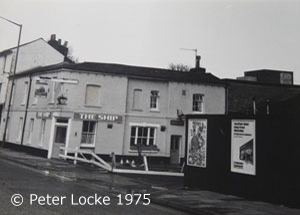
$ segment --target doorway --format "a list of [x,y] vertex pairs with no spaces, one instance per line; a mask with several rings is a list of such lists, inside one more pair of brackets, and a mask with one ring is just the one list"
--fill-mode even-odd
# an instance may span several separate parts
[[68,132],[68,119],[64,119],[58,118],[57,117],[54,130],[54,134],[52,150],[51,158],[59,158],[59,154],[62,154],[64,151],[59,148],[61,147],[65,147],[66,145],[67,136]]
[[171,135],[170,152],[170,164],[180,164],[180,149],[181,141],[182,137],[178,135]]

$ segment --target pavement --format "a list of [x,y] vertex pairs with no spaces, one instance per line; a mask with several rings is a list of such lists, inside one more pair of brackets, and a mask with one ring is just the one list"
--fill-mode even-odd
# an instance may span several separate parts
[[150,193],[151,197],[151,203],[178,210],[178,214],[182,212],[190,214],[209,215],[217,215],[221,214],[232,215],[242,214],[249,215],[272,215],[300,215],[300,210],[263,202],[251,201],[238,197],[229,195],[225,195],[214,192],[203,190],[188,189],[183,186],[183,177],[177,177],[155,176],[122,174],[112,174],[93,166],[86,164],[81,164],[73,165],[73,163],[63,160],[48,159],[34,156],[21,152],[0,148],[0,160],[3,159],[9,162],[17,164],[26,169],[40,173],[46,176],[57,178],[63,181],[67,181],[79,183],[88,183],[89,186],[99,187],[108,191],[113,195],[117,195],[120,193]]

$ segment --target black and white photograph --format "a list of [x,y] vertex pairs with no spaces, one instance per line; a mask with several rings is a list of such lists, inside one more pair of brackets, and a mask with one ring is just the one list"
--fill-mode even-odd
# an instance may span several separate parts
[[250,215],[257,214],[300,215],[300,97],[300,0],[0,0],[0,202],[0,214],[14,215],[157,214],[175,215],[186,214],[209,215]]

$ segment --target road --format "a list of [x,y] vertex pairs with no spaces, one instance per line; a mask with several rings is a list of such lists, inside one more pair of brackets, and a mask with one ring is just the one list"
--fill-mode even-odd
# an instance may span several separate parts
[[[144,196],[142,195],[137,205],[135,204],[138,198],[139,188],[134,193],[134,198],[130,195],[124,196],[128,193],[133,194],[133,190],[120,189],[116,186],[108,186],[108,184],[95,179],[87,180],[87,178],[78,178],[82,173],[77,175],[73,172],[69,178],[70,172],[59,171],[63,174],[58,174],[58,170],[51,172],[41,169],[37,169],[0,158],[0,202],[1,200],[0,214],[28,215],[41,214],[45,215],[68,214],[92,214],[168,214],[185,214],[185,213],[151,203],[147,205],[149,195]],[[99,177],[106,178],[106,180],[115,180],[114,184],[123,184],[122,179],[104,172],[98,172]],[[23,198],[23,204],[19,206],[15,206],[11,203],[11,199],[14,194],[20,194]],[[15,200],[18,204],[20,201],[20,197],[17,196]],[[140,194],[147,194],[147,190]]]

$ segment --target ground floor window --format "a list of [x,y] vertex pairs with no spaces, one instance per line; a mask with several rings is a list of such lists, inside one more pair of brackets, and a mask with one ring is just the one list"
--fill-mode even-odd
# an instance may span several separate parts
[[96,122],[92,121],[83,121],[82,131],[81,138],[81,146],[88,147],[93,147],[95,146],[95,142],[96,126]]
[[156,143],[156,136],[157,128],[155,127],[148,127],[136,126],[132,126],[131,129],[130,145],[130,149],[138,149],[138,147],[140,147],[144,150],[157,150]]

